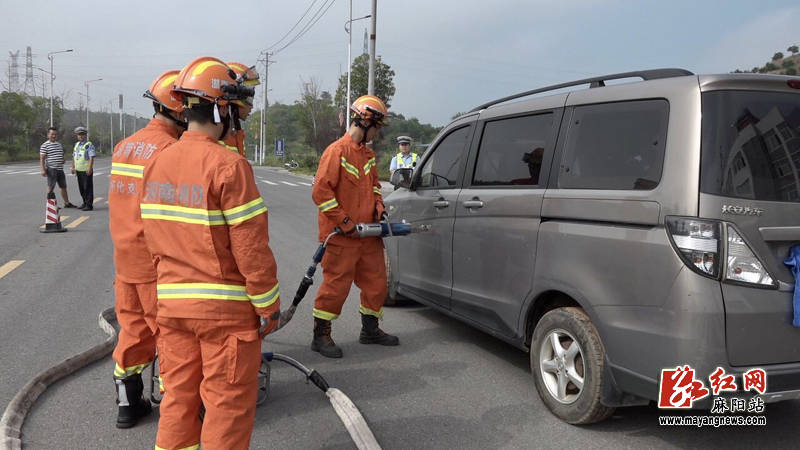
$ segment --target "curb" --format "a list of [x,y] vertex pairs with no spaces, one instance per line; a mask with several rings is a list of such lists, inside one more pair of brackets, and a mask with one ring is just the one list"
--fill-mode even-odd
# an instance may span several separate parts
[[109,335],[106,341],[84,352],[67,359],[56,365],[41,372],[25,384],[21,390],[14,396],[4,412],[0,422],[0,442],[5,450],[18,450],[22,449],[21,430],[26,416],[33,406],[40,395],[52,384],[86,366],[105,357],[112,352],[116,343],[117,334],[110,322],[117,320],[113,306],[101,312],[98,319],[100,328]]

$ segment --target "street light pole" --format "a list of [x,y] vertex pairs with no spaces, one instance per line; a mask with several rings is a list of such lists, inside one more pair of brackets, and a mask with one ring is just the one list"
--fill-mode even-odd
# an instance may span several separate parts
[[47,56],[50,61],[50,77],[51,75],[50,82],[51,87],[50,94],[50,127],[54,127],[53,114],[53,98],[54,94],[53,87],[53,83],[55,78],[53,66],[53,55],[60,53],[72,52],[74,49],[70,49],[66,50],[47,53],[49,54]]
[[101,81],[104,79],[100,78],[99,79],[95,79],[86,81],[84,82],[86,89],[86,120],[87,136],[87,140],[89,136],[90,127],[89,122],[89,83],[94,82]]
[[369,40],[369,65],[368,88],[368,95],[375,95],[375,69],[376,35],[377,4],[377,0],[372,0],[372,7],[371,32]]
[[348,58],[347,81],[347,96],[345,108],[346,124],[346,130],[349,129],[350,123],[350,112],[349,114],[351,91],[351,82],[352,60],[351,56],[352,36],[352,22],[372,17],[368,15],[354,19],[352,17],[352,0],[350,0],[350,8],[349,19],[345,24],[345,30],[348,34]]

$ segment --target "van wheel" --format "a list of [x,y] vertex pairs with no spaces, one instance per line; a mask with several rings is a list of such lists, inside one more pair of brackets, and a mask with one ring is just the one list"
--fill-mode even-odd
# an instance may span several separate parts
[[384,306],[393,306],[397,304],[403,298],[393,291],[391,277],[391,265],[390,260],[388,256],[388,252],[384,248],[384,254],[386,271],[387,289],[387,293],[386,297],[384,301]]
[[568,423],[577,425],[599,422],[611,416],[615,410],[601,404],[604,362],[604,348],[597,331],[584,311],[575,307],[563,307],[548,312],[539,321],[534,331],[530,354],[531,367],[536,387],[541,398],[553,414]]

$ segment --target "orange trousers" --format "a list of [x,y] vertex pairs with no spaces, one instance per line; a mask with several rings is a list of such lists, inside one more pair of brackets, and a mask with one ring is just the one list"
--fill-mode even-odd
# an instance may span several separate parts
[[114,379],[124,379],[142,372],[147,366],[153,362],[155,356],[157,327],[156,320],[157,303],[156,290],[156,282],[134,284],[126,283],[116,279],[114,283],[115,293],[115,309],[117,320],[120,326],[117,344],[112,356],[115,362]]
[[[258,320],[230,319],[226,320],[169,318],[159,316],[157,320],[160,334],[157,342],[160,356],[160,372],[166,392],[160,405],[160,417],[155,449],[183,449],[201,445],[204,450],[227,449],[248,449],[254,421],[258,384],[258,371],[261,364],[261,342],[258,336]],[[203,423],[198,419],[202,402],[206,410]]]
[[361,291],[360,299],[361,301],[360,312],[380,318],[383,313],[383,306],[387,292],[387,281],[384,256],[384,250],[382,239],[372,238],[360,242],[360,247],[348,247],[333,245],[328,245],[326,252],[321,262],[323,270],[323,281],[317,294],[313,313],[314,317],[329,320],[336,319],[340,314],[353,282]]

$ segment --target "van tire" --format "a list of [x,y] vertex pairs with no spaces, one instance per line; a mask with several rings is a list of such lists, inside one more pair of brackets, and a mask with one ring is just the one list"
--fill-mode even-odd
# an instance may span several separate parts
[[[576,307],[562,307],[550,311],[543,315],[533,332],[530,355],[531,368],[536,388],[542,400],[551,412],[565,422],[576,425],[590,424],[602,421],[611,416],[615,409],[601,404],[602,395],[605,351],[596,329],[584,311]],[[547,352],[547,345],[552,345],[551,340],[552,333],[557,333],[568,341],[572,338],[577,342],[580,353],[576,360],[583,362],[574,369],[583,374],[583,386],[577,394],[577,398],[568,403],[561,402],[550,391],[544,379],[540,362],[544,340],[548,341],[544,347]],[[550,380],[557,379],[557,375],[548,375]],[[573,393],[577,387],[573,383],[571,389]]]
[[384,302],[384,306],[395,306],[398,302],[404,299],[396,293],[397,292],[393,293],[391,276],[391,265],[388,253],[384,248],[384,254],[386,271],[387,289],[387,293]]

